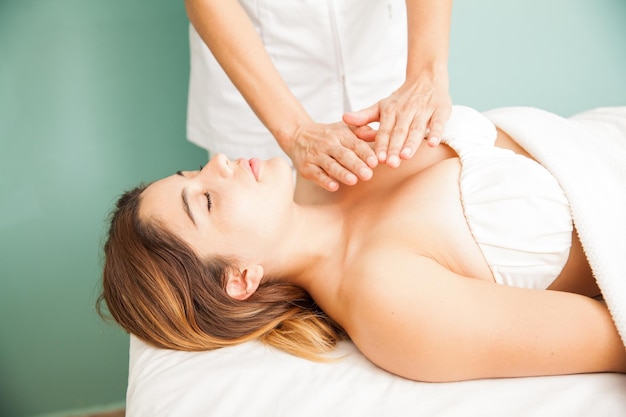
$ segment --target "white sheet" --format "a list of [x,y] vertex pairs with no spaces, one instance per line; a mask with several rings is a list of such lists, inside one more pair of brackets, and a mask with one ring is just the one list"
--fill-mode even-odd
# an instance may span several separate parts
[[258,342],[250,342],[235,347],[203,352],[186,352],[157,349],[131,335],[129,379],[126,413],[127,417],[198,417],[202,416],[265,417],[273,416],[298,417],[367,417],[469,417],[474,416],[493,417],[626,417],[626,374],[598,374],[469,381],[453,383],[423,383],[406,380],[392,375],[374,366],[349,342],[341,342],[337,352],[345,358],[329,364],[311,362],[267,347]]
[[484,113],[492,122],[510,135],[557,178],[568,198],[576,228],[597,282],[623,340],[626,346],[626,106],[593,109],[567,118],[539,109],[527,107],[508,107],[493,110]]

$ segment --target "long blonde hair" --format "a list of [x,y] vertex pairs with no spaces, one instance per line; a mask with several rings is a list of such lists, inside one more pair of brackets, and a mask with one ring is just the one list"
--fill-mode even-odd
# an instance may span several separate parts
[[209,350],[233,345],[257,338],[268,344],[301,357],[324,361],[323,354],[332,350],[345,334],[338,324],[325,314],[302,288],[273,280],[264,280],[255,293],[245,301],[233,300],[225,291],[225,274],[233,264],[226,259],[216,258],[206,261],[199,259],[189,246],[157,222],[141,220],[138,215],[141,193],[147,186],[142,185],[121,195],[111,217],[108,239],[104,246],[105,259],[103,273],[102,292],[97,301],[98,312],[105,318],[104,301],[110,316],[127,331],[157,347],[191,351]]

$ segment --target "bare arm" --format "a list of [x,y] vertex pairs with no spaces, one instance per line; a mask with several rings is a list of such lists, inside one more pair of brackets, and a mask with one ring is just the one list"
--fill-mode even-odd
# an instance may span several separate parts
[[344,121],[350,125],[362,126],[375,121],[381,121],[375,139],[372,132],[366,131],[361,136],[364,140],[376,140],[375,151],[380,161],[394,167],[400,165],[400,158],[405,159],[412,157],[424,137],[426,129],[431,129],[427,139],[432,147],[438,145],[451,110],[451,100],[449,95],[448,62],[449,36],[451,22],[452,0],[407,0],[408,50],[406,77],[404,84],[390,96],[364,110],[344,115]]
[[[237,0],[185,0],[187,13],[192,24],[231,80],[241,93],[257,116],[276,139],[281,148],[289,155],[298,171],[306,178],[331,191],[338,189],[337,181],[352,185],[359,179],[369,179],[372,173],[370,168],[376,166],[376,159],[370,147],[358,139],[346,124],[340,122],[333,124],[320,124],[313,121],[278,73],[252,23]],[[365,163],[370,157],[369,166]]]
[[350,298],[348,320],[345,327],[357,345],[370,360],[389,371],[411,379],[429,381],[451,381],[482,378],[530,376],[598,372],[626,372],[626,351],[605,306],[596,300],[572,293],[532,290],[509,287],[460,276],[449,271],[429,258],[391,251],[385,254],[385,265],[380,265],[370,276],[379,276],[376,280],[367,279]]
[[289,137],[301,123],[310,121],[310,118],[284,82],[271,61],[252,23],[237,0],[186,0],[185,2],[189,19],[231,80],[239,90],[256,114],[276,137]]

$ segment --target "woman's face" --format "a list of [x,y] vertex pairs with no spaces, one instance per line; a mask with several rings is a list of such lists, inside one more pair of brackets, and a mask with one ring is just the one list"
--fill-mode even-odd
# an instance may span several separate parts
[[257,159],[230,161],[223,155],[219,154],[212,158],[208,164],[199,171],[184,171],[153,183],[142,192],[139,215],[143,219],[156,219],[162,221],[166,228],[191,245],[200,256],[217,255],[253,258],[262,255],[263,248],[270,248],[274,239],[279,239],[287,225],[285,220],[293,203],[293,177],[290,165],[279,157],[264,162]]

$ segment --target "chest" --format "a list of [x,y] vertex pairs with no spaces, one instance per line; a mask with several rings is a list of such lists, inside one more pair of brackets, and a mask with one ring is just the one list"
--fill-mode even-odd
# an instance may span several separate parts
[[460,165],[458,159],[452,158],[441,162],[398,184],[389,192],[380,195],[372,194],[359,209],[364,215],[374,212],[367,225],[360,225],[361,230],[365,230],[362,240],[364,247],[372,244],[396,247],[400,250],[410,249],[412,253],[430,258],[456,273],[480,279],[492,280],[491,273],[478,246],[471,233],[465,217],[460,195],[459,185]]

